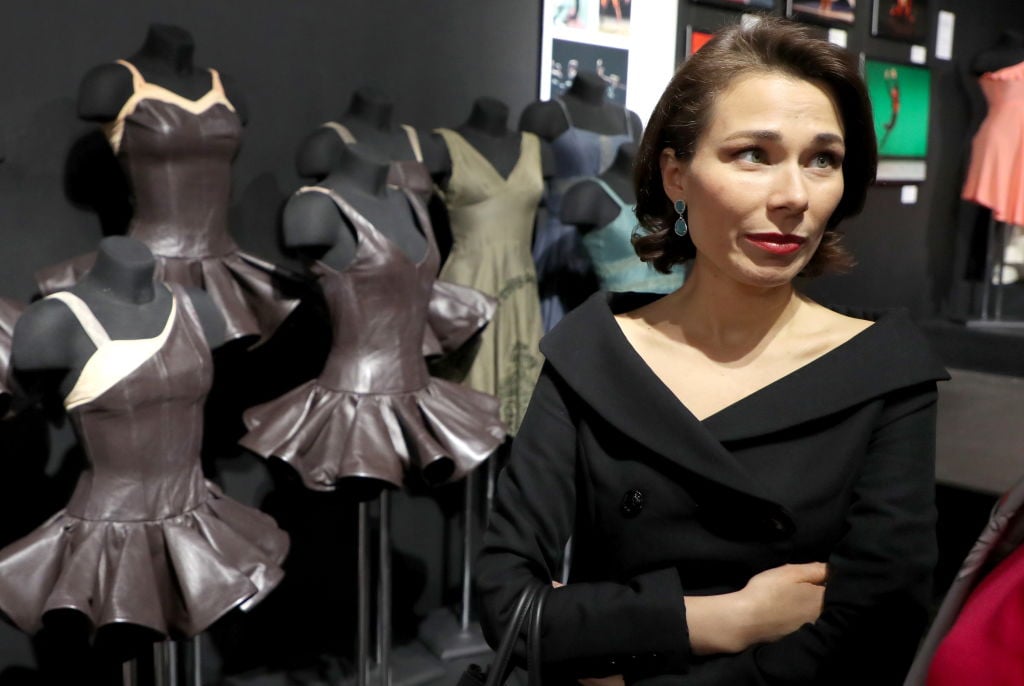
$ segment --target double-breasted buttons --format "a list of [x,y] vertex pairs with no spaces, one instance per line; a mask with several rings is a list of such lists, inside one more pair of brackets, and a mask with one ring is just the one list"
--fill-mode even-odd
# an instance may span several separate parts
[[624,494],[620,503],[620,510],[623,516],[629,518],[637,517],[643,509],[645,505],[645,495],[642,490],[634,489],[630,489]]

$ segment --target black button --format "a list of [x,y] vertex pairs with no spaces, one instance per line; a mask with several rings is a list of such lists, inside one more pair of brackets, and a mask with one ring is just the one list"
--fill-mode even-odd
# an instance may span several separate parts
[[631,489],[624,494],[620,504],[620,510],[625,517],[635,517],[643,510],[645,497],[642,491],[635,489]]

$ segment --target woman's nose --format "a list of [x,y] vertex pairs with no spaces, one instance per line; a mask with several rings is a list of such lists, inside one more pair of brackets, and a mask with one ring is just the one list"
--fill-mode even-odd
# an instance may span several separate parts
[[809,196],[807,182],[802,169],[798,164],[787,164],[778,166],[770,199],[770,204],[773,209],[783,209],[797,214],[807,210],[809,202]]

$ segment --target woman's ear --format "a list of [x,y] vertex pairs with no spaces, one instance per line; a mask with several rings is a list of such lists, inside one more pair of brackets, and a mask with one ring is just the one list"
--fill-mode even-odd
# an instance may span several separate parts
[[688,166],[686,162],[678,157],[672,148],[664,148],[661,153],[659,160],[663,187],[666,196],[673,201],[684,198],[684,179]]

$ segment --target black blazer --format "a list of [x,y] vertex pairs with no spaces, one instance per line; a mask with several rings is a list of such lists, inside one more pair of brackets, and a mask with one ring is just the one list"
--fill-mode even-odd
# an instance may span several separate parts
[[[543,650],[548,671],[569,677],[623,673],[629,682],[650,678],[675,684],[899,684],[925,625],[931,573],[936,560],[934,489],[935,381],[949,377],[928,351],[925,339],[902,313],[890,313],[843,345],[710,417],[699,422],[646,365],[621,333],[606,294],[599,293],[565,318],[540,344],[547,360],[497,490],[494,509],[476,568],[484,631],[492,643],[499,638],[517,594],[529,581],[557,578],[566,541],[573,536],[570,584],[549,594],[543,626]],[[827,560],[831,568],[822,617],[778,641],[751,647],[740,654],[700,657],[690,654],[683,596],[737,591],[756,573],[782,564]]]

